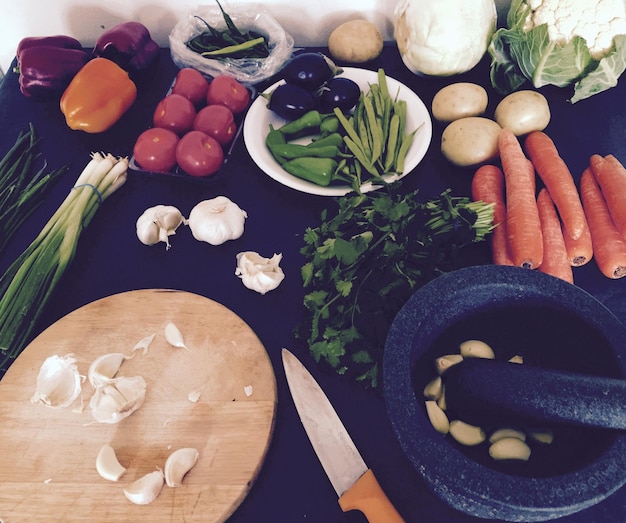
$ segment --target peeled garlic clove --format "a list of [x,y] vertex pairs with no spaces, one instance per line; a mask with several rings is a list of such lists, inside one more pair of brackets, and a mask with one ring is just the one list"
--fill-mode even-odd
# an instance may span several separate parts
[[94,360],[90,366],[88,372],[88,379],[93,388],[105,385],[111,381],[117,373],[123,362],[127,357],[121,353],[110,353],[101,356]]
[[166,249],[170,249],[169,236],[174,235],[178,227],[186,221],[180,212],[175,206],[158,205],[145,210],[143,214],[139,217],[136,223],[136,231],[138,239],[146,245],[153,245],[159,242],[166,242]]
[[530,458],[531,450],[529,446],[523,441],[515,437],[505,437],[491,444],[489,448],[489,455],[495,460],[515,460],[526,461]]
[[188,349],[185,344],[183,335],[177,326],[173,322],[168,322],[164,329],[164,334],[167,342],[171,345],[175,347]]
[[241,278],[243,283],[246,287],[259,293],[264,294],[278,287],[285,277],[283,270],[279,266],[283,254],[275,254],[270,258],[265,258],[253,251],[242,252],[237,254],[237,267],[234,273]]
[[457,442],[467,446],[475,446],[485,441],[486,437],[484,430],[480,427],[466,423],[458,419],[450,422],[449,433]]
[[170,487],[177,487],[181,485],[183,478],[196,464],[200,453],[194,448],[181,448],[171,453],[167,459],[164,468],[165,482]]
[[97,422],[113,424],[117,423],[131,414],[135,411],[142,405],[145,398],[146,390],[146,383],[142,376],[128,377],[122,376],[113,380],[106,386],[97,388],[90,401],[90,405],[92,416]]
[[157,470],[143,476],[131,484],[127,487],[123,489],[125,496],[133,503],[140,505],[145,505],[150,503],[156,499],[160,493],[164,484],[164,476],[162,471]]
[[439,375],[443,374],[450,366],[454,365],[463,361],[463,356],[460,354],[448,354],[443,356],[436,358],[435,363],[436,370]]
[[434,400],[426,400],[425,405],[428,417],[434,429],[438,432],[442,434],[448,434],[450,427],[450,423],[448,418],[444,411],[439,406]]
[[96,469],[100,476],[110,481],[118,481],[122,475],[126,472],[126,468],[121,465],[118,460],[114,449],[108,444],[103,445],[98,454],[96,460]]
[[31,402],[35,403],[39,403],[52,408],[60,408],[70,406],[81,392],[81,380],[76,364],[76,360],[71,353],[65,356],[54,355],[49,357],[43,362],[38,375],[35,393],[31,398]]
[[464,357],[473,357],[490,359],[494,359],[495,355],[493,349],[486,343],[480,340],[467,340],[460,344],[460,354]]

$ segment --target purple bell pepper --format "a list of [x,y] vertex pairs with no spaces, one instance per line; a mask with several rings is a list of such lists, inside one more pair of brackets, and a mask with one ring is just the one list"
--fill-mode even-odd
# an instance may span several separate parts
[[56,36],[36,37],[29,37],[22,39],[18,45],[16,54],[17,62],[16,72],[19,72],[19,80],[20,90],[26,97],[45,98],[60,96],[76,74],[91,58],[89,54],[83,50],[79,41],[69,36],[60,35]]
[[152,39],[148,29],[142,23],[132,21],[119,24],[104,32],[97,40],[93,52],[95,56],[106,58],[113,61],[132,76],[147,70],[155,63],[159,55],[159,45]]

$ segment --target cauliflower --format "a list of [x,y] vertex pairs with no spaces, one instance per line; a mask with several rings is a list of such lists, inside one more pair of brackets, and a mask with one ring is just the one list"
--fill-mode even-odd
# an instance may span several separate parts
[[491,83],[499,92],[506,94],[516,89],[529,79],[536,88],[550,84],[559,87],[574,86],[573,103],[615,86],[619,77],[626,67],[626,8],[623,0],[512,0],[507,19],[507,27],[500,29],[493,35],[489,48],[492,59],[491,70]]
[[524,31],[528,31],[537,26],[547,24],[548,32],[550,40],[561,45],[569,43],[575,35],[582,37],[585,41],[591,56],[595,60],[599,60],[613,49],[614,45],[613,40],[616,34],[626,34],[626,11],[624,0],[597,0],[593,2],[586,0],[571,0],[567,1],[551,0],[528,0],[527,4],[530,9],[524,21]]

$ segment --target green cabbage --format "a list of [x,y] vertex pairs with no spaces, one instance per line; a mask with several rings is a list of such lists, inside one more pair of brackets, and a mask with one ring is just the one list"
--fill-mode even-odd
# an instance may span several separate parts
[[614,40],[614,48],[599,60],[592,58],[584,38],[575,35],[569,42],[563,44],[550,40],[547,24],[542,24],[524,32],[524,24],[530,9],[525,0],[513,0],[507,18],[507,27],[498,29],[493,36],[488,49],[491,57],[490,79],[493,87],[501,94],[508,94],[530,81],[536,89],[546,85],[565,87],[573,85],[574,91],[570,101],[574,103],[617,85],[618,79],[626,67],[626,35],[615,35]]

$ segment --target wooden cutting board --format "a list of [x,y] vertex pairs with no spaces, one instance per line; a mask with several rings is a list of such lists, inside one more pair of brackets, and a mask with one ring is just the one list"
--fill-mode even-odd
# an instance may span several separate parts
[[[277,398],[275,377],[269,357],[259,339],[246,323],[226,307],[206,298],[186,292],[156,289],[131,291],[104,298],[74,311],[45,330],[19,356],[0,382],[0,521],[7,523],[50,521],[111,523],[172,522],[225,522],[245,498],[261,469],[273,431]],[[75,353],[80,374],[86,376],[90,363],[99,356],[111,352],[129,353],[142,338],[157,333],[146,354],[139,351],[122,365],[118,375],[143,376],[147,383],[146,400],[139,410],[115,425],[94,422],[88,404],[94,388],[85,379],[80,398],[69,408],[54,409],[31,402],[40,366],[48,356]],[[173,488],[164,486],[158,498],[149,505],[135,505],[126,499],[122,488],[143,475],[163,466],[168,455],[179,447],[195,447],[201,455],[195,467],[185,476],[182,487]],[[108,442],[128,472],[116,483],[101,478],[95,468],[96,453]],[[189,349],[173,348],[164,338],[164,327],[169,320],[179,328]],[[188,394],[199,390],[200,398],[194,403]]]

